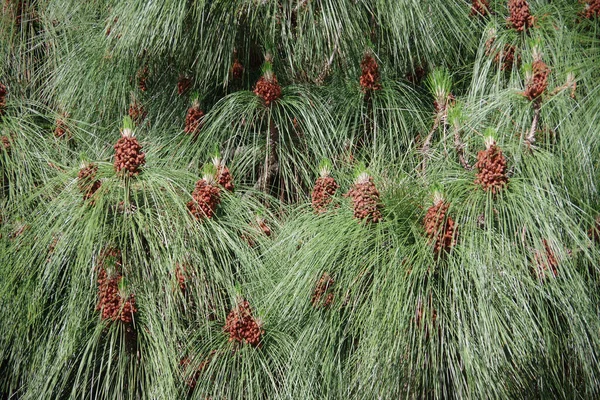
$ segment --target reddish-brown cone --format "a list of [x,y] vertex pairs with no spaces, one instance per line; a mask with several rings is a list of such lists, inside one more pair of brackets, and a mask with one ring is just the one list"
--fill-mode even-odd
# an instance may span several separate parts
[[261,343],[261,339],[264,332],[261,328],[260,323],[253,317],[252,310],[248,301],[243,299],[238,301],[236,307],[228,314],[223,331],[229,334],[229,341],[231,342],[235,341],[241,344],[247,343],[255,347],[260,347]]
[[542,243],[544,247],[544,251],[536,250],[534,254],[535,268],[535,273],[538,279],[543,280],[546,276],[546,272],[550,271],[555,278],[558,274],[558,261],[553,250],[550,247],[547,240],[543,239]]
[[475,15],[479,15],[485,17],[489,12],[490,5],[489,4],[489,0],[472,0],[471,12],[469,13],[473,16]]
[[180,76],[178,80],[177,86],[179,95],[182,95],[188,91],[192,85],[192,81],[191,79],[184,76]]
[[[98,286],[98,292],[99,300],[95,310],[101,311],[102,319],[106,320],[117,321],[119,320],[125,323],[130,323],[133,319],[133,314],[137,312],[135,304],[135,298],[132,293],[128,297],[124,297],[119,289],[119,284],[123,278],[120,272],[121,262],[121,255],[118,249],[109,248],[104,250],[99,257]],[[110,273],[108,272],[105,264],[109,258],[114,260],[114,267]]]
[[508,178],[506,172],[506,160],[501,150],[495,143],[485,150],[479,151],[478,156],[478,160],[474,166],[479,170],[476,177],[475,184],[481,185],[482,188],[486,191],[490,191],[494,194],[498,193],[508,185]]
[[373,182],[373,178],[363,173],[344,197],[349,197],[353,200],[354,217],[360,220],[364,220],[368,222],[377,223],[383,219],[381,209],[382,211],[383,206],[380,201],[380,195]]
[[96,180],[96,175],[98,168],[96,164],[90,163],[90,164],[81,168],[78,174],[78,187],[80,191],[83,195],[83,199],[86,200],[93,196],[94,193],[100,188],[101,184],[100,180]]
[[259,227],[265,236],[270,237],[272,233],[270,228],[266,223],[265,219],[260,217],[256,219]]
[[176,264],[175,273],[179,287],[182,292],[184,292],[186,288],[186,283],[187,279],[186,275],[186,270],[187,270],[186,266],[178,263]]
[[184,129],[185,133],[196,135],[201,128],[203,123],[204,112],[200,109],[199,104],[195,103],[188,109],[185,120],[185,127]]
[[136,125],[137,125],[141,124],[146,117],[147,116],[147,112],[143,106],[142,104],[137,101],[133,101],[130,105],[129,108],[128,113],[131,118]]
[[525,31],[530,28],[534,26],[534,18],[530,12],[529,6],[526,0],[509,0],[508,2],[509,16],[507,21],[513,28],[519,32]]
[[145,92],[147,89],[147,81],[149,73],[149,69],[147,65],[144,65],[137,73],[137,81],[140,91]]
[[506,71],[511,71],[515,62],[519,65],[521,60],[520,55],[516,54],[516,48],[509,44],[505,44],[503,49],[495,54],[494,58],[494,62],[500,65],[501,70]]
[[54,136],[59,139],[63,137],[67,134],[69,133],[68,127],[64,121],[63,117],[60,117],[56,119],[55,124]]
[[363,91],[366,92],[370,92],[381,89],[381,86],[379,82],[380,77],[379,72],[379,68],[377,63],[373,56],[366,54],[361,62],[361,67],[362,73],[359,80]]
[[334,195],[339,187],[339,186],[333,177],[327,176],[320,176],[316,181],[311,195],[312,199],[312,206],[315,212],[318,214],[326,212],[328,206],[332,201]]
[[233,192],[234,188],[233,178],[229,170],[226,166],[220,164],[217,168],[217,180],[220,185],[228,191]]
[[313,292],[311,300],[313,307],[317,307],[321,306],[325,307],[329,307],[332,303],[334,299],[333,286],[335,282],[330,276],[327,272],[324,272],[317,283]]
[[585,6],[583,13],[582,13],[584,17],[589,19],[596,18],[600,16],[600,0],[586,0],[582,2],[584,2]]
[[187,207],[196,219],[211,218],[214,216],[216,209],[220,202],[220,188],[211,184],[205,179],[201,179],[196,182],[195,188],[192,194],[192,200],[187,203]]
[[278,83],[277,78],[275,75],[276,74],[268,73],[259,78],[256,84],[254,89],[254,93],[258,96],[262,98],[266,106],[268,106],[275,101],[281,97],[281,87]]
[[547,88],[549,82],[547,82],[550,71],[549,67],[541,60],[535,60],[532,66],[533,68],[533,76],[527,84],[524,94],[529,100],[533,100],[537,98],[542,95]]
[[244,71],[244,67],[243,66],[240,62],[238,58],[235,58],[233,63],[231,67],[231,75],[233,79],[241,79],[243,75]]
[[6,105],[6,97],[8,92],[6,86],[0,82],[0,116],[3,115]]
[[132,176],[139,174],[141,165],[142,167],[145,163],[145,155],[142,151],[142,148],[136,137],[126,136],[122,136],[114,146],[115,152],[114,168],[117,173]]
[[3,148],[6,152],[9,152],[11,147],[11,141],[9,137],[5,135],[2,135],[0,138]]
[[455,223],[451,217],[447,215],[450,204],[442,200],[440,200],[428,209],[423,222],[426,234],[430,243],[433,243],[434,247],[434,252],[438,254],[443,251],[448,252],[456,243],[458,234]]

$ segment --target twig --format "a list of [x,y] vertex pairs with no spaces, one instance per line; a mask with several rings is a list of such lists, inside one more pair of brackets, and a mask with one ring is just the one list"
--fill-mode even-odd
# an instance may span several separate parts
[[541,107],[541,99],[537,98],[539,99],[534,100],[533,106],[534,110],[534,115],[531,128],[525,140],[526,143],[531,146],[535,143],[535,133],[537,129],[538,126]]
[[463,167],[464,168],[469,171],[473,168],[468,162],[466,158],[464,150],[465,148],[465,144],[463,143],[461,138],[459,129],[455,129],[454,138],[454,142],[456,151],[458,155],[459,159],[460,162]]

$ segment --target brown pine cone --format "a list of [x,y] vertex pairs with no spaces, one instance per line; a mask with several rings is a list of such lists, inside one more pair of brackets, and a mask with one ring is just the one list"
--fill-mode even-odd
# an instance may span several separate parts
[[147,89],[147,81],[149,73],[149,70],[148,65],[144,65],[136,74],[138,86],[140,90],[140,91],[145,92]]
[[487,146],[487,149],[478,152],[478,160],[474,166],[479,170],[474,183],[480,185],[486,191],[490,191],[494,194],[498,193],[508,185],[506,159],[502,153],[501,149],[494,143]]
[[262,98],[266,106],[268,106],[275,101],[281,97],[281,87],[278,83],[277,78],[272,72],[266,72],[257,82],[254,89],[254,93],[261,98]]
[[6,152],[10,152],[11,146],[11,141],[9,136],[3,135],[0,138],[1,142],[3,147]]
[[184,76],[180,76],[177,83],[178,93],[180,96],[187,92],[189,90],[192,85],[192,81],[191,79]]
[[489,4],[489,0],[472,0],[472,3],[470,15],[474,16],[477,15],[484,17],[488,15],[490,6]]
[[139,174],[141,165],[142,167],[145,163],[145,155],[142,151],[142,148],[137,139],[130,129],[124,129],[122,136],[114,146],[115,152],[114,168],[117,174],[124,174],[131,177]]
[[373,180],[367,173],[361,173],[350,190],[343,196],[352,198],[354,213],[354,218],[371,223],[378,223],[383,219],[382,212],[383,206],[380,201],[380,195],[373,182]]
[[147,112],[141,103],[140,103],[136,100],[130,104],[128,112],[129,115],[135,124],[136,125],[138,125],[142,123],[147,116]]
[[534,26],[534,18],[530,12],[529,6],[526,0],[508,0],[508,7],[510,15],[507,21],[513,28],[519,32],[525,31],[530,28]]
[[549,67],[541,60],[537,59],[532,65],[533,69],[533,75],[528,83],[524,94],[529,100],[533,100],[538,98],[544,93],[548,86],[548,82],[547,82],[550,71]]
[[70,137],[70,133],[66,124],[63,119],[67,117],[66,113],[62,116],[56,119],[55,124],[54,136],[59,139],[63,137],[68,133]]
[[542,239],[542,243],[544,247],[544,251],[542,252],[539,250],[535,250],[534,256],[535,266],[535,273],[536,277],[540,280],[544,280],[546,276],[546,272],[550,271],[555,278],[558,274],[558,267],[559,263],[554,252],[549,245],[546,239]]
[[100,188],[101,184],[100,180],[96,180],[96,174],[98,169],[97,165],[91,163],[86,166],[83,166],[80,170],[78,174],[78,187],[80,191],[83,195],[83,199],[86,200],[92,197],[95,192]]
[[588,235],[592,241],[593,241],[597,244],[600,244],[600,215],[595,218],[595,222],[593,226],[589,228],[588,233]]
[[324,175],[322,174],[316,181],[311,195],[312,199],[312,206],[315,212],[319,214],[326,212],[328,206],[332,201],[335,194],[339,186],[333,177],[330,177],[328,173]]
[[230,70],[232,78],[236,80],[238,80],[242,78],[243,77],[244,69],[243,65],[242,65],[237,57],[236,56]]
[[230,192],[234,192],[234,187],[233,178],[228,168],[224,164],[219,163],[217,167],[217,182],[226,190]]
[[440,254],[442,251],[447,252],[455,245],[458,235],[455,223],[451,217],[447,215],[450,204],[440,199],[436,199],[433,206],[428,209],[423,222],[426,234],[430,243],[433,243],[435,254]]
[[214,185],[212,177],[206,177],[196,182],[195,188],[192,194],[192,200],[187,203],[187,207],[196,219],[200,220],[204,218],[212,218],[220,202],[220,188]]
[[494,62],[500,65],[500,69],[504,71],[511,71],[516,59],[517,66],[520,65],[521,60],[520,55],[516,54],[516,48],[509,44],[505,44],[503,49],[497,52],[494,57]]
[[6,97],[8,93],[7,87],[3,84],[0,81],[0,116],[4,114],[4,112],[6,105]]
[[184,132],[196,136],[198,132],[202,127],[203,123],[204,112],[200,108],[199,104],[196,100],[192,106],[188,109],[185,120],[185,125]]
[[253,317],[251,308],[248,301],[244,299],[239,299],[235,308],[228,314],[223,331],[229,334],[229,342],[235,341],[242,344],[246,343],[257,348],[261,346],[261,340],[264,333],[259,322]]
[[374,57],[369,54],[366,54],[361,62],[361,67],[362,73],[359,80],[361,86],[364,92],[370,92],[380,90],[381,86],[379,82],[380,78],[378,65]]
[[334,299],[334,295],[332,291],[335,282],[330,276],[327,272],[324,272],[315,287],[311,300],[313,307],[317,307],[322,306],[325,308],[329,307],[332,303]]
[[581,1],[585,4],[585,8],[582,14],[584,17],[589,19],[596,18],[600,16],[600,0],[583,0],[585,1]]

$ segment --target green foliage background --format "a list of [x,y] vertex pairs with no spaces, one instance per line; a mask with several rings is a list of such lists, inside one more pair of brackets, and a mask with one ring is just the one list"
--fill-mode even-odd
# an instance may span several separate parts
[[[534,26],[520,33],[508,22],[510,1],[490,0],[487,15],[473,14],[468,0],[93,0],[4,0],[0,25],[0,82],[8,90],[0,110],[0,235],[0,398],[196,399],[593,398],[600,396],[600,219],[600,131],[600,15],[588,15],[598,1],[528,0]],[[104,248],[119,248],[122,254],[123,295],[135,294],[137,311],[131,324],[103,319],[98,309],[98,267]],[[232,172],[236,189],[223,194],[215,218],[196,220],[186,207],[195,185],[217,152]],[[122,122],[133,102],[143,105],[148,117],[133,130],[147,157],[139,176],[124,179],[111,165]],[[508,185],[495,195],[476,183],[478,154],[491,134],[507,160]],[[352,201],[346,195],[358,173],[367,171],[381,195],[383,220],[375,224],[354,219]],[[459,236],[449,252],[437,255],[423,225],[426,212],[442,195]],[[223,330],[228,314],[245,297],[264,333],[259,348],[231,341]],[[339,187],[327,212],[318,215],[311,206],[311,192],[325,158]],[[548,87],[538,101],[524,97],[537,58],[549,66]],[[101,186],[92,199],[84,200],[78,186],[81,166],[96,163]],[[268,106],[253,90],[259,78],[273,73],[282,87],[281,97]],[[369,91],[360,86],[361,61],[370,54],[378,64],[380,90]],[[196,97],[205,115],[197,137],[184,132],[186,113]],[[324,272],[333,278],[331,305],[315,305],[311,299]],[[514,63],[504,66],[499,60],[510,45],[515,51]],[[180,289],[179,266],[186,265],[185,291]],[[231,74],[236,60],[244,66],[241,78]],[[192,86],[181,94],[177,87],[185,77]],[[148,69],[144,91],[139,82],[144,67]],[[67,131],[61,138],[53,133],[62,123]],[[557,272],[535,270],[555,263]]]

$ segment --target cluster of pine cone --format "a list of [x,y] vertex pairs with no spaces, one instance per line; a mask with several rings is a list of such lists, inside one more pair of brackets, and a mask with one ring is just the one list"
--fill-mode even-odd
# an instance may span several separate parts
[[480,15],[484,18],[489,12],[489,0],[472,0],[471,12],[469,13],[473,16],[474,15]]
[[547,89],[548,83],[547,81],[550,71],[549,67],[541,60],[534,61],[532,66],[533,70],[533,75],[531,81],[527,85],[524,95],[530,100],[534,100],[543,94],[543,92]]
[[220,187],[211,184],[205,179],[201,179],[196,182],[195,188],[192,194],[192,200],[187,203],[187,206],[191,213],[199,220],[205,218],[211,218],[214,216],[216,209],[220,202]]
[[2,135],[0,138],[1,142],[3,147],[6,152],[9,152],[11,147],[11,142],[9,137],[5,135]]
[[317,214],[326,212],[328,206],[331,202],[334,195],[339,187],[339,186],[333,177],[327,176],[320,176],[316,181],[311,195],[312,199],[312,207]]
[[101,184],[100,180],[96,180],[96,174],[98,170],[98,166],[90,162],[90,164],[81,168],[78,174],[78,187],[80,191],[83,195],[83,199],[86,200],[92,197],[95,192],[100,188]]
[[476,177],[475,183],[481,185],[485,191],[490,191],[495,194],[501,191],[508,183],[508,178],[506,172],[506,159],[502,153],[501,149],[495,144],[493,144],[485,150],[478,151],[478,160],[475,165],[475,166],[479,171]]
[[324,272],[318,282],[313,292],[311,300],[313,307],[317,307],[321,305],[324,307],[328,307],[332,304],[334,297],[332,290],[335,282],[330,276],[327,272]]
[[546,271],[550,270],[553,276],[556,277],[558,274],[558,261],[553,251],[550,247],[547,241],[544,239],[542,243],[544,247],[544,252],[536,250],[534,255],[536,271],[535,272],[538,279],[543,280],[546,275]]
[[352,198],[355,218],[369,222],[378,223],[383,219],[381,210],[383,206],[380,201],[380,194],[374,185],[372,177],[367,177],[360,178],[352,187],[345,196]]
[[447,215],[450,204],[442,200],[440,200],[428,209],[423,222],[426,234],[429,239],[430,243],[434,243],[434,251],[436,255],[443,251],[447,252],[455,245],[458,234],[455,223],[451,217]]
[[234,191],[234,187],[233,178],[229,170],[225,165],[219,164],[217,167],[217,182],[226,190],[232,192]]
[[139,168],[145,164],[145,154],[141,151],[142,149],[136,137],[122,136],[114,146],[115,152],[115,156],[114,167],[117,173],[122,173],[123,169],[125,174],[132,176],[136,175],[140,172]]
[[177,86],[179,95],[182,95],[187,92],[192,85],[192,81],[191,79],[184,76],[180,76],[178,80]]
[[369,92],[381,89],[381,86],[379,82],[380,77],[378,64],[372,55],[366,54],[361,62],[361,67],[362,73],[360,77],[360,84],[364,92]]
[[230,335],[229,341],[236,341],[242,344],[246,343],[258,348],[261,344],[261,338],[264,333],[256,319],[253,316],[248,300],[240,300],[236,306],[228,315],[223,330]]
[[5,107],[6,107],[6,96],[8,92],[6,87],[4,84],[0,83],[0,115],[3,115]]
[[244,70],[243,66],[240,62],[238,58],[235,58],[230,70],[231,71],[231,75],[234,80],[238,80],[242,78]]
[[55,124],[54,136],[59,139],[65,136],[68,132],[68,128],[62,117],[60,117],[56,119]]
[[130,105],[129,108],[128,113],[131,118],[136,125],[137,125],[141,124],[146,117],[147,116],[147,112],[143,106],[142,104],[137,101],[133,101]]
[[101,310],[102,319],[108,319],[114,321],[120,320],[125,323],[132,323],[133,315],[137,310],[135,304],[135,298],[133,294],[130,294],[129,298],[125,300],[119,292],[119,284],[123,277],[117,271],[113,276],[109,276],[104,268],[101,268],[98,274],[98,283],[99,301],[96,310]]
[[534,18],[530,12],[529,6],[526,0],[509,0],[508,7],[510,15],[507,21],[511,24],[513,28],[519,32],[521,32],[533,27],[534,23]]
[[275,101],[281,97],[281,88],[274,74],[269,74],[273,76],[264,76],[260,77],[256,84],[254,89],[254,93],[258,96],[262,98],[266,106]]
[[185,127],[184,129],[185,133],[192,134],[196,135],[203,125],[202,120],[205,114],[200,108],[198,103],[194,103],[188,110],[186,115],[185,122]]
[[137,73],[137,81],[140,91],[145,92],[147,89],[147,81],[149,73],[149,69],[147,65],[144,66],[144,67],[140,69]]
[[586,0],[585,3],[585,9],[583,13],[584,17],[590,19],[600,16],[600,0]]

